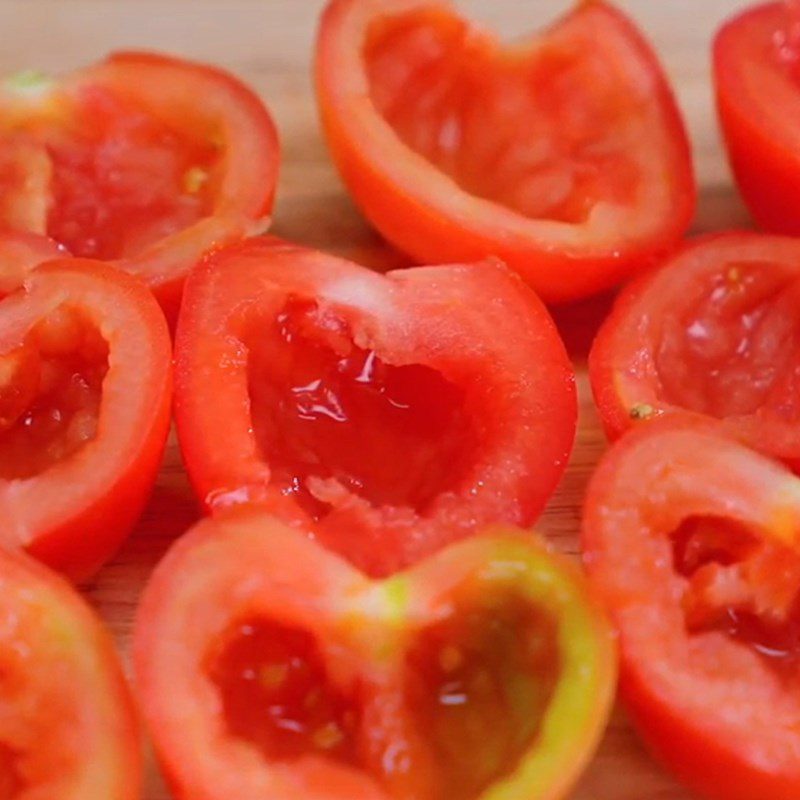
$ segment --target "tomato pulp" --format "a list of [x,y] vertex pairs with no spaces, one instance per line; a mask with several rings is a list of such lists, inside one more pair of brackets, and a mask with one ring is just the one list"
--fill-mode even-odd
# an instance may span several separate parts
[[758,5],[738,15],[726,23],[718,33],[714,45],[714,72],[718,112],[734,174],[744,199],[757,222],[767,230],[790,235],[800,235],[800,55],[800,6],[790,1]]
[[142,761],[137,718],[112,642],[93,612],[68,584],[28,558],[0,549],[0,583],[2,590],[3,625],[0,629],[0,666],[3,678],[3,712],[0,724],[0,796],[7,798],[37,797],[70,800],[101,798],[108,800],[139,800],[142,780]]
[[206,250],[263,228],[273,202],[278,160],[278,143],[273,123],[258,97],[230,75],[211,67],[153,54],[122,53],[58,80],[25,72],[0,82],[0,224],[53,237],[76,256],[110,261],[145,279],[171,319],[177,314],[184,276]]
[[694,419],[658,420],[623,437],[603,459],[588,489],[583,525],[584,558],[592,587],[607,609],[618,632],[621,650],[621,692],[644,739],[691,788],[715,800],[790,800],[800,793],[800,598],[800,481],[785,467],[720,434],[718,430]]
[[[64,258],[43,263],[26,276],[23,285],[0,300],[0,540],[5,547],[21,547],[75,579],[86,577],[112,555],[133,526],[148,497],[157,472],[169,426],[171,390],[171,351],[169,334],[161,312],[148,290],[134,278],[99,262]],[[19,240],[0,241],[0,258],[13,253],[17,273],[37,248],[20,249]],[[46,250],[53,245],[41,242],[38,249]]]
[[332,0],[322,20],[317,47],[316,80],[320,111],[333,157],[357,203],[383,236],[421,263],[471,262],[495,254],[519,272],[546,302],[573,300],[615,285],[679,239],[692,219],[696,193],[687,137],[668,84],[651,48],[624,14],[602,2],[581,3],[557,24],[525,43],[506,46],[457,15],[449,3],[432,0]]
[[694,415],[716,420],[725,432],[766,453],[798,464],[800,457],[800,410],[797,377],[800,364],[800,316],[796,313],[800,295],[800,243],[791,239],[752,233],[729,233],[700,238],[677,251],[655,272],[624,289],[595,340],[589,359],[592,388],[607,432],[614,439],[638,421],[671,414]]
[[189,279],[176,339],[176,422],[185,464],[200,499],[211,509],[246,501],[265,502],[281,517],[294,520],[372,574],[387,574],[495,519],[528,525],[540,512],[566,466],[577,420],[573,371],[549,315],[530,290],[497,262],[402,270],[382,276],[343,260],[272,239],[254,239],[219,251],[204,262]]
[[135,641],[136,679],[159,754],[179,798],[303,797],[309,800],[438,800],[445,795],[457,800],[552,800],[563,797],[587,762],[605,725],[614,688],[615,654],[606,624],[589,600],[578,571],[548,552],[529,535],[496,529],[451,546],[411,570],[374,582],[339,558],[257,508],[238,507],[201,522],[178,542],[155,572],[138,614]]

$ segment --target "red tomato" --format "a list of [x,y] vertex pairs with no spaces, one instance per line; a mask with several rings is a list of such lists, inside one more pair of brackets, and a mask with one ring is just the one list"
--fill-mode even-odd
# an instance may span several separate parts
[[718,33],[714,47],[714,67],[718,112],[736,179],[743,196],[757,222],[768,230],[800,236],[800,66],[800,4],[789,0],[757,6],[733,18]]
[[0,224],[49,235],[79,256],[110,261],[146,279],[171,318],[177,313],[184,276],[205,251],[263,227],[272,205],[278,166],[278,142],[272,120],[258,97],[232,76],[214,68],[167,57],[140,53],[119,53],[98,64],[56,81],[26,72],[0,83]]
[[622,438],[601,463],[588,489],[583,526],[584,557],[592,586],[606,606],[620,637],[622,694],[644,739],[686,783],[703,795],[720,800],[795,800],[800,794],[800,612],[800,481],[784,467],[699,423],[676,418],[654,422]]
[[497,530],[453,545],[407,572],[374,582],[340,559],[259,510],[241,507],[201,522],[179,542],[157,568],[138,613],[134,647],[137,684],[157,750],[177,797],[195,800],[283,798],[310,800],[490,800],[553,800],[564,797],[590,757],[604,728],[614,690],[615,655],[607,625],[590,602],[579,572],[526,534]]
[[[0,301],[0,542],[7,547],[20,547],[76,579],[87,576],[112,555],[133,526],[148,497],[157,472],[170,421],[171,373],[170,338],[164,319],[150,292],[133,277],[100,263],[78,259],[61,259],[41,265],[28,275],[22,288]],[[0,262],[7,245],[0,243]]]
[[601,2],[582,2],[561,21],[524,44],[502,45],[491,35],[457,16],[449,3],[438,0],[332,0],[323,18],[317,46],[317,93],[328,142],[344,180],[364,213],[387,239],[422,263],[469,262],[496,254],[517,271],[549,303],[579,298],[616,284],[680,238],[692,218],[696,194],[689,147],[683,124],[661,67],[647,42],[623,13]]
[[0,628],[0,658],[3,686],[3,710],[0,725],[0,795],[4,798],[35,798],[65,800],[140,800],[142,769],[139,731],[133,705],[111,641],[98,619],[78,594],[60,578],[29,559],[0,550],[0,583],[2,587],[3,624]]
[[0,298],[21,286],[29,272],[44,261],[65,257],[69,254],[53,240],[31,233],[0,229]]
[[800,241],[752,233],[729,233],[702,238],[684,246],[665,261],[659,270],[624,289],[594,342],[589,361],[592,387],[607,433],[614,439],[638,420],[674,413],[697,415],[718,420],[723,431],[775,457],[800,462],[800,318],[796,312],[800,299]]
[[562,474],[573,442],[577,414],[573,371],[550,317],[532,292],[498,262],[401,270],[382,276],[350,262],[276,240],[260,238],[231,246],[212,255],[189,278],[176,339],[176,422],[184,461],[198,496],[211,509],[245,501],[267,502],[282,517],[296,521],[371,574],[387,574],[496,519],[528,525],[537,517]]

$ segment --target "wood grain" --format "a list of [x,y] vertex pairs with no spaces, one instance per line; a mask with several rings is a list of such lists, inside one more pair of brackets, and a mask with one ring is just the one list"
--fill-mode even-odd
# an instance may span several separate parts
[[[321,0],[0,0],[0,74],[30,68],[61,72],[97,58],[111,49],[137,47],[160,49],[226,66],[254,86],[269,104],[281,129],[284,156],[274,232],[322,248],[349,251],[354,248],[378,249],[381,245],[354,209],[329,162],[318,129],[308,68]],[[748,225],[747,217],[732,188],[715,122],[710,83],[710,38],[721,20],[746,4],[740,0],[627,0],[620,2],[646,30],[658,48],[676,88],[692,136],[701,195],[695,230]],[[112,564],[108,565],[87,588],[89,596],[113,630],[126,657],[137,599],[147,576],[167,547],[197,516],[173,438],[151,502],[135,534]],[[557,314],[576,358],[581,400],[580,431],[568,473],[537,527],[565,551],[575,553],[582,493],[594,465],[605,446],[589,396],[585,372],[586,341],[605,305],[599,300]],[[685,800],[688,796],[644,753],[621,712],[616,713],[598,755],[575,794],[575,800]],[[534,28],[567,7],[563,0],[464,0],[463,9],[511,36]],[[151,768],[145,800],[166,800],[169,795]]]

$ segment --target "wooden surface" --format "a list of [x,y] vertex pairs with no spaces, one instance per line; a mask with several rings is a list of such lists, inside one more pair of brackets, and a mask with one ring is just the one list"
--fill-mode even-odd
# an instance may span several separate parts
[[[119,47],[148,47],[222,64],[253,85],[268,103],[280,127],[283,145],[283,162],[274,229],[277,234],[323,248],[346,250],[355,245],[380,246],[354,209],[329,162],[319,134],[309,76],[309,64],[315,24],[322,4],[319,0],[0,0],[0,74],[27,68],[58,71],[75,67]],[[738,0],[619,0],[653,39],[674,83],[693,138],[701,195],[695,230],[748,225],[747,217],[733,191],[716,129],[709,78],[710,37],[721,20],[746,4]],[[88,588],[90,598],[113,629],[123,653],[127,654],[135,604],[147,575],[173,539],[191,523],[196,513],[173,440],[149,507],[139,527],[116,560],[103,570]],[[568,474],[537,527],[567,552],[575,552],[581,498],[590,471],[605,446],[591,404],[584,373],[585,340],[603,304],[590,304],[558,314],[576,357],[581,397],[580,432]],[[616,713],[597,757],[574,795],[577,800],[685,800],[688,796],[644,753],[621,713]],[[533,28],[567,6],[566,0],[471,0],[461,3],[462,9],[513,36]],[[144,800],[165,800],[169,796],[152,769]]]

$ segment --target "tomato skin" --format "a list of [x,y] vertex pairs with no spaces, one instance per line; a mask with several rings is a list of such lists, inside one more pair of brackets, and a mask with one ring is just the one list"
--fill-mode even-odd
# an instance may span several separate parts
[[92,574],[114,554],[136,523],[147,501],[160,466],[170,422],[172,378],[170,337],[164,317],[149,291],[135,278],[99,262],[64,258],[39,265],[25,280],[23,287],[0,302],[0,351],[7,352],[68,295],[70,303],[98,327],[109,346],[110,367],[103,381],[96,435],[79,450],[44,469],[21,478],[0,480],[0,517],[5,532],[2,543],[9,548],[23,547],[32,555],[78,582]]
[[[800,157],[797,146],[800,129],[800,105],[796,83],[790,72],[791,52],[797,47],[790,32],[792,23],[785,3],[773,2],[752,7],[731,19],[718,31],[714,44],[713,59],[717,109],[731,164],[740,191],[751,213],[759,225],[766,230],[793,236],[800,235]],[[781,64],[780,47],[786,50],[786,63]]]
[[[429,12],[431,26],[452,24],[451,7],[447,2],[433,5],[399,0],[381,5],[379,10],[363,0],[332,0],[321,21],[316,52],[316,85],[321,118],[333,159],[358,206],[383,236],[419,263],[464,263],[495,255],[515,269],[548,304],[572,301],[607,289],[647,267],[653,258],[673,247],[686,230],[694,214],[696,192],[688,138],[676,103],[652,48],[628,18],[605,2],[583,3],[542,36],[545,41],[570,25],[596,27],[592,41],[605,43],[613,60],[615,40],[642,74],[635,78],[648,84],[648,98],[659,110],[658,130],[653,134],[662,138],[662,180],[670,199],[666,204],[641,209],[618,227],[625,231],[604,241],[587,224],[570,224],[564,228],[575,234],[569,242],[547,227],[549,220],[532,219],[464,190],[400,140],[366,97],[368,87],[359,53],[368,23],[378,17],[425,7]],[[479,40],[485,33],[468,27],[463,37]],[[507,59],[520,59],[518,47]],[[493,39],[485,48],[500,49]]]
[[614,643],[604,620],[585,591],[579,571],[522,532],[497,527],[448,548],[404,573],[373,582],[346,563],[255,507],[240,506],[203,520],[177,541],[155,572],[137,614],[134,649],[137,690],[160,758],[176,797],[188,800],[213,800],[232,795],[247,800],[268,796],[302,796],[311,800],[357,798],[384,800],[397,796],[377,781],[363,751],[356,763],[342,763],[313,751],[288,760],[271,759],[229,731],[218,696],[219,688],[210,682],[208,662],[231,622],[262,617],[309,631],[320,640],[332,660],[329,676],[355,674],[360,689],[355,704],[376,702],[377,717],[363,711],[364,741],[379,741],[388,720],[379,713],[383,705],[395,719],[412,720],[416,710],[403,707],[409,701],[395,695],[403,684],[395,669],[403,670],[402,649],[414,630],[425,630],[426,622],[447,618],[457,593],[470,586],[479,594],[496,586],[518,586],[533,605],[549,609],[557,623],[563,671],[556,686],[550,720],[513,772],[479,794],[480,800],[563,799],[586,764],[603,732],[612,701],[616,668]]
[[[572,445],[577,414],[573,371],[548,313],[517,277],[495,262],[401,270],[381,276],[346,261],[272,239],[261,238],[230,247],[208,258],[190,277],[176,339],[176,421],[184,462],[197,495],[208,509],[245,501],[265,502],[280,515],[295,520],[370,572],[387,574],[494,519],[528,525],[538,515],[561,476]],[[414,462],[435,487],[421,500],[397,496],[396,485],[406,479],[401,467],[386,478],[392,459],[399,464],[419,453],[404,452],[406,435],[394,439],[392,417],[370,417],[358,398],[353,402],[355,419],[345,423],[355,438],[326,448],[318,433],[304,445],[321,454],[302,470],[288,466],[298,478],[285,487],[272,475],[286,446],[274,438],[264,441],[254,432],[255,404],[271,415],[284,414],[271,426],[290,431],[296,417],[287,417],[303,384],[322,376],[301,372],[285,397],[256,398],[249,348],[265,346],[252,332],[250,318],[266,331],[281,318],[287,299],[316,305],[318,319],[313,335],[322,341],[340,330],[367,353],[366,369],[375,357],[392,369],[416,369],[437,377],[436,384],[416,383],[405,390],[422,410],[408,425],[424,428],[425,456]],[[368,479],[376,477],[385,485],[381,497],[349,488],[337,497],[317,497],[330,505],[330,513],[317,521],[296,498],[298,488],[315,494],[312,481],[362,468],[349,455],[361,452]],[[449,392],[463,399],[443,414],[429,408],[438,395]],[[268,356],[282,365],[302,356],[294,343]],[[454,463],[440,463],[445,447],[455,450]],[[227,446],[219,448],[217,435],[224,428]],[[325,464],[332,461],[342,470],[326,473]],[[430,414],[441,420],[431,431]]]
[[[103,259],[142,278],[155,294],[171,324],[177,319],[184,278],[204,253],[246,236],[261,232],[267,226],[274,199],[279,162],[279,145],[276,127],[260,98],[231,74],[211,66],[159,54],[133,51],[113,53],[101,62],[61,78],[45,91],[44,98],[31,105],[38,113],[45,113],[44,127],[87,124],[80,114],[97,115],[96,126],[102,126],[101,111],[90,105],[79,106],[91,92],[105,91],[176,127],[188,126],[199,142],[212,138],[222,150],[209,209],[191,224],[169,232],[117,258]],[[24,99],[0,93],[0,134],[5,115],[18,120],[34,113]],[[186,107],[187,98],[204,97],[202,106]],[[52,185],[43,201],[54,202]],[[158,222],[158,208],[153,208],[154,222]],[[40,133],[34,128],[33,141]]]
[[800,785],[800,761],[797,757],[796,731],[785,728],[786,718],[774,711],[790,693],[784,675],[776,675],[768,661],[746,645],[717,630],[688,633],[684,616],[687,590],[673,563],[666,537],[684,521],[695,516],[711,516],[747,526],[796,550],[793,540],[800,525],[800,482],[789,470],[729,438],[703,420],[689,417],[671,417],[653,421],[623,436],[604,457],[591,480],[584,507],[581,545],[591,587],[609,614],[620,640],[620,695],[644,742],[686,785],[703,796],[717,800],[786,800],[797,796]]
[[4,786],[17,781],[21,795],[57,797],[61,800],[83,800],[89,797],[110,800],[138,800],[141,795],[143,770],[142,747],[138,718],[113,642],[93,610],[67,582],[25,555],[0,549],[0,577],[3,587],[3,608],[7,620],[0,639],[5,681],[14,688],[4,702],[4,746],[14,757],[8,766],[4,749]]
[[[794,464],[800,456],[800,440],[796,431],[792,384],[794,327],[793,298],[798,288],[800,248],[793,239],[748,232],[730,232],[699,237],[678,248],[654,270],[623,289],[595,339],[588,359],[592,391],[607,435],[613,441],[640,421],[668,415],[693,416],[718,424],[723,432],[758,450]],[[734,394],[741,382],[757,384],[770,364],[775,367],[772,388],[746,406],[734,407],[720,399],[715,409],[688,405],[685,398],[674,396],[676,380],[688,386],[706,380],[702,372],[737,370],[737,381],[727,393]],[[664,350],[679,335],[685,338],[687,355],[717,351],[717,355],[700,361],[680,378],[674,371],[674,362],[663,365]],[[726,391],[709,382],[708,395],[725,395]],[[760,351],[770,345],[770,338],[776,343],[774,351]],[[749,323],[748,317],[761,307],[763,311]]]

